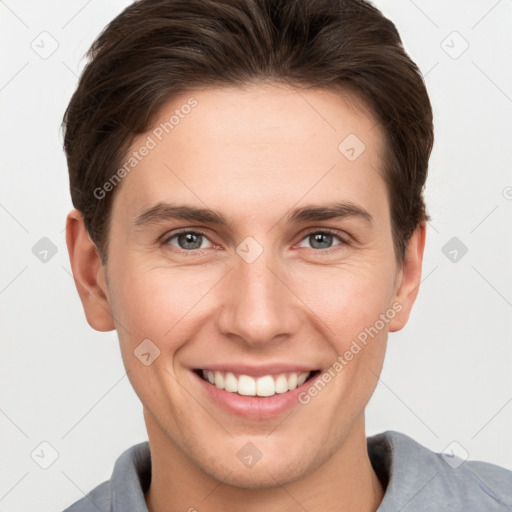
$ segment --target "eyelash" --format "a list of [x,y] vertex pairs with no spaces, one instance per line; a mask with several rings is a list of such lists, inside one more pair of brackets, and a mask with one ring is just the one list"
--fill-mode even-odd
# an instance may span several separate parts
[[[325,249],[306,248],[318,253],[327,253],[341,246],[349,245],[349,242],[336,231],[326,228],[318,229],[312,230],[304,234],[300,241],[302,242],[305,239],[314,234],[327,234],[333,236],[339,241],[338,245]],[[190,233],[204,236],[207,239],[212,243],[207,234],[199,229],[193,230],[187,228],[174,232],[168,236],[166,234],[160,244],[162,246],[169,245],[170,240],[182,234]],[[203,251],[204,249],[183,250],[172,246],[174,248],[183,253],[189,253],[193,254],[199,251]]]

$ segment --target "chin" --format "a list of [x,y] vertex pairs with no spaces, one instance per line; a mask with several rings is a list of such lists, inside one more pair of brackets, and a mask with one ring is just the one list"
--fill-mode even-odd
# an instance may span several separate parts
[[235,452],[234,457],[224,456],[222,460],[197,461],[204,472],[214,479],[232,487],[247,489],[269,489],[291,484],[303,478],[314,471],[322,462],[319,454],[311,460],[309,451],[293,453],[288,450],[280,450],[279,452],[262,454],[261,459],[251,466],[244,465],[239,459]]
[[219,481],[222,481],[224,485],[228,485],[236,488],[260,490],[278,487],[289,484],[299,479],[303,476],[300,470],[296,465],[292,472],[286,468],[277,467],[274,465],[270,466],[261,461],[256,465],[251,468],[239,467],[226,467],[226,471],[219,471],[218,467],[208,472],[211,477]]

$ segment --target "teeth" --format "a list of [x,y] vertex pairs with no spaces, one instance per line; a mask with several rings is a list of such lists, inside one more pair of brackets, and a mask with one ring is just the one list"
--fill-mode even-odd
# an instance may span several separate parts
[[214,378],[214,383],[218,383],[222,390],[223,389],[225,385],[224,378],[222,373],[218,371],[215,371]]
[[309,375],[309,373],[301,373],[297,378],[297,387],[303,384],[307,379]]
[[256,384],[256,392],[257,396],[273,396],[276,392],[275,387],[275,383],[273,377],[269,375],[262,377],[257,379]]
[[241,375],[238,379],[238,393],[242,395],[249,396],[256,396],[256,383],[255,379],[249,376],[245,375]]
[[285,375],[279,375],[275,382],[275,389],[276,393],[283,393],[288,391],[288,383],[287,379]]
[[[233,373],[229,372],[226,374],[224,390],[235,393],[238,391],[238,382],[236,378]],[[219,389],[223,389],[219,378],[218,385]],[[204,375],[204,370],[203,373]]]
[[297,374],[293,373],[295,374],[291,374],[288,378],[288,388],[291,390],[295,389],[297,386]]
[[265,397],[272,396],[277,393],[284,393],[292,390],[303,384],[311,374],[311,372],[280,374],[276,376],[268,375],[256,378],[246,375],[241,375],[237,378],[233,373],[229,372],[202,370],[203,378],[218,388],[230,392],[246,396],[258,396]]

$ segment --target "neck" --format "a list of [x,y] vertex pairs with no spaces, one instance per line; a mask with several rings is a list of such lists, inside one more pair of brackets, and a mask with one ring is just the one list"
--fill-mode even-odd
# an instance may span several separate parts
[[241,488],[218,481],[207,474],[191,461],[181,449],[171,442],[169,438],[152,419],[146,418],[151,449],[152,467],[151,485],[145,496],[149,512],[169,512],[188,511],[211,512],[221,510],[228,512],[243,510],[247,512],[259,512],[263,509],[267,512],[330,512],[346,512],[356,510],[363,512],[376,512],[383,498],[384,491],[368,457],[363,418],[347,437],[341,447],[327,460],[300,479],[284,485],[269,486],[262,488]]

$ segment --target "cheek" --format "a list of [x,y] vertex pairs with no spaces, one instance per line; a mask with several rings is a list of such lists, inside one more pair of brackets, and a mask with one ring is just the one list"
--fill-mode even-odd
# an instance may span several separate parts
[[[147,268],[141,265],[119,262],[110,280],[116,285],[112,290],[111,308],[116,320],[122,358],[130,381],[141,401],[153,410],[161,408],[163,403],[169,412],[168,422],[173,422],[179,407],[185,407],[187,396],[176,382],[182,377],[175,372],[173,357],[183,344],[193,336],[194,323],[187,321],[199,311],[200,300],[211,286],[205,276],[199,276],[191,272],[159,268]],[[165,390],[173,390],[174,401],[167,401]]]
[[379,319],[381,314],[386,314],[392,304],[395,277],[394,268],[390,265],[369,261],[364,264],[346,264],[335,267],[302,269],[294,281],[297,294],[308,307],[311,312],[321,320],[324,327],[329,328],[326,333],[331,340],[338,345],[340,350],[366,328],[374,325]]
[[201,271],[196,267],[175,269],[162,267],[146,269],[135,265],[131,267],[119,268],[115,277],[117,285],[114,294],[113,307],[116,318],[130,333],[131,338],[149,338],[162,343],[164,339],[167,345],[173,338],[173,331],[178,332],[186,322],[180,322],[190,314],[200,314],[203,299],[212,290],[219,278],[218,273]]

